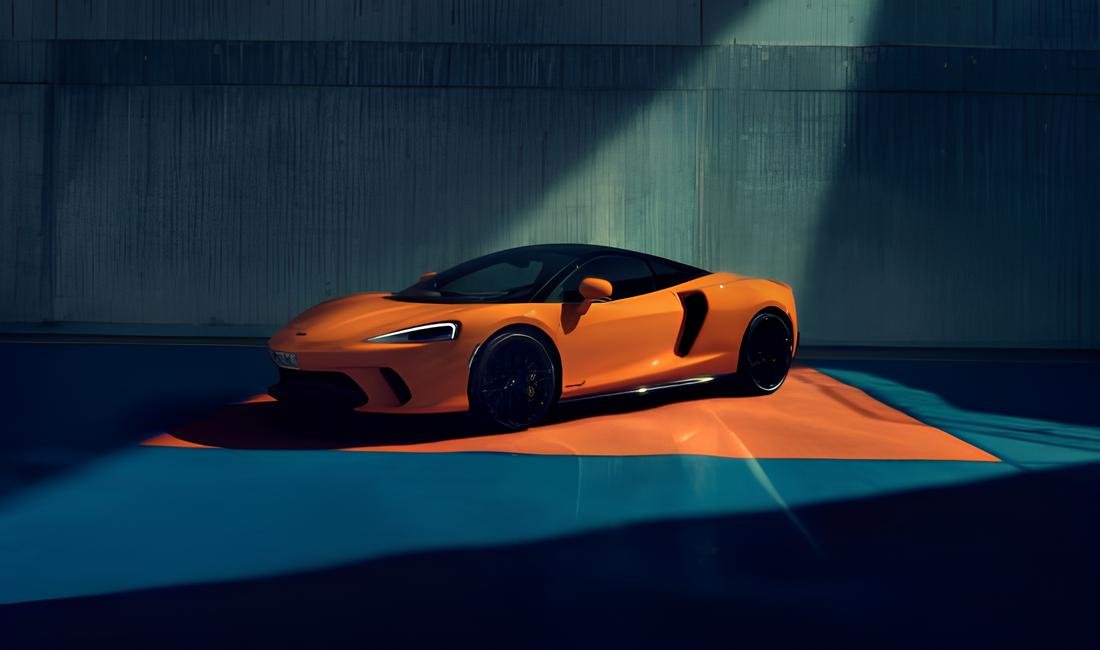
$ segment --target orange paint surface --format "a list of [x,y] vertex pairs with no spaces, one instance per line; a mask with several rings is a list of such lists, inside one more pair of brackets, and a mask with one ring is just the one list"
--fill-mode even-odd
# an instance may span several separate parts
[[784,386],[772,396],[748,398],[712,398],[677,402],[621,413],[592,415],[558,422],[520,432],[485,435],[462,429],[457,419],[438,416],[360,416],[335,423],[289,423],[267,396],[260,396],[242,404],[228,406],[209,417],[147,441],[146,445],[184,447],[217,447],[259,449],[338,449],[348,451],[399,452],[492,452],[552,455],[599,455],[616,456],[690,454],[740,458],[847,459],[998,461],[995,457],[943,431],[927,425],[876,400],[859,390],[811,369],[795,367]]

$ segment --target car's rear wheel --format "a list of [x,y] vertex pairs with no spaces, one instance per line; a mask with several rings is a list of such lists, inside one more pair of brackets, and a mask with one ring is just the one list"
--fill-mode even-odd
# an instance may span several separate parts
[[472,412],[494,426],[510,430],[521,430],[538,423],[550,412],[558,397],[558,372],[548,345],[537,336],[523,331],[506,331],[495,335],[478,350],[471,372],[468,393]]
[[791,364],[793,347],[793,335],[787,321],[777,314],[770,312],[763,312],[756,315],[750,323],[742,341],[736,378],[742,391],[752,395],[763,395],[775,392],[785,381]]

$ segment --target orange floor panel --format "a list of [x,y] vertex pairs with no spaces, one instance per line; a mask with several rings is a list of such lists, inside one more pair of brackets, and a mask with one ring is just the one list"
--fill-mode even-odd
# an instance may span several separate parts
[[[448,435],[455,419],[423,416],[369,416],[344,422],[340,431],[327,424],[313,432],[308,421],[288,427],[266,396],[259,396],[147,441],[146,445],[184,447],[223,447],[261,449],[316,448],[379,452],[495,452],[525,454],[622,456],[688,454],[741,458],[848,459],[995,461],[999,459],[941,430],[925,424],[868,396],[862,391],[809,368],[794,368],[785,386],[773,396],[750,398],[712,398],[678,402],[633,411],[569,419],[516,433],[481,435],[465,432]],[[402,418],[419,418],[408,420],[408,436],[402,436]],[[376,438],[370,429],[376,422],[380,427]]]

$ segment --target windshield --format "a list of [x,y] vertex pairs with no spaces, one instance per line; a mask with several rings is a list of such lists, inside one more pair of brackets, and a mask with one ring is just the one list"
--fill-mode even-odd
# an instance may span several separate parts
[[486,255],[460,264],[392,295],[393,299],[422,302],[530,302],[536,293],[572,260],[574,256],[559,252],[527,248],[519,248]]

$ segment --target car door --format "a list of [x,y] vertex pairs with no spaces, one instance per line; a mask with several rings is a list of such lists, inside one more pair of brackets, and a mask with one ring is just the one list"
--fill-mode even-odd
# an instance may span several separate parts
[[[561,303],[561,332],[558,343],[563,361],[563,399],[575,395],[631,389],[672,377],[678,360],[673,352],[684,312],[678,298],[672,291],[656,290],[653,273],[645,259],[628,255],[610,254],[586,261],[565,278],[547,297],[547,302]],[[600,278],[611,282],[612,292],[610,299],[589,304],[585,311],[579,291],[580,281],[588,277]]]

